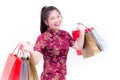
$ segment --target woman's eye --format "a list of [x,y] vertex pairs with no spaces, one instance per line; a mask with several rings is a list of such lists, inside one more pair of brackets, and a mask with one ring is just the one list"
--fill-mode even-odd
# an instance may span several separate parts
[[60,18],[61,16],[62,15],[58,15],[57,18]]
[[55,20],[56,18],[60,18],[61,16],[62,15],[58,15],[55,17],[51,17],[51,20]]
[[54,20],[55,18],[56,17],[52,17],[51,20]]

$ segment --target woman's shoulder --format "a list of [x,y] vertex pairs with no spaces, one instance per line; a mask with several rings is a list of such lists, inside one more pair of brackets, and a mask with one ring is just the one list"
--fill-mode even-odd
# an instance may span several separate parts
[[64,33],[68,34],[70,33],[66,30],[60,30],[61,33]]
[[41,39],[46,39],[50,37],[50,33],[46,31],[46,32],[39,34],[38,37],[39,41]]
[[71,34],[66,30],[61,30],[61,32],[64,36],[65,35],[71,36]]
[[39,40],[43,38],[43,33],[41,34],[39,34],[37,38],[38,40],[39,38]]

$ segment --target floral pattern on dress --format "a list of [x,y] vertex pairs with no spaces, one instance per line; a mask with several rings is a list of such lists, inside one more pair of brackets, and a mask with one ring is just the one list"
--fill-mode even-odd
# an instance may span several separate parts
[[41,80],[66,80],[65,76],[67,72],[66,67],[66,62],[69,49],[69,47],[73,46],[75,44],[75,40],[71,37],[69,33],[63,30],[59,30],[58,32],[55,32],[50,29],[47,30],[47,31],[40,35],[38,37],[36,41],[36,43],[34,47],[34,50],[36,50],[42,53],[43,54],[44,64],[43,71],[41,75]]

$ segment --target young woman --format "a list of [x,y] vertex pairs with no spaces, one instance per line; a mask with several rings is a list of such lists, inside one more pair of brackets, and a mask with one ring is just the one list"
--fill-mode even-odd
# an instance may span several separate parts
[[28,43],[25,45],[23,45],[23,48],[30,53],[30,54],[34,60],[35,63],[37,64],[39,61],[41,57],[41,55],[43,56],[44,64],[43,68],[44,68],[42,73],[41,76],[40,80],[66,80],[66,76],[65,78],[67,72],[66,71],[66,62],[69,49],[69,47],[71,47],[78,50],[78,49],[82,49],[84,41],[84,29],[86,29],[82,25],[78,23],[76,28],[80,30],[80,38],[79,36],[77,40],[74,40],[68,32],[60,29],[60,28],[62,24],[63,19],[61,13],[56,7],[52,6],[44,6],[41,11],[41,20],[40,29],[41,33],[38,37],[34,46],[32,47],[33,46],[29,43]]

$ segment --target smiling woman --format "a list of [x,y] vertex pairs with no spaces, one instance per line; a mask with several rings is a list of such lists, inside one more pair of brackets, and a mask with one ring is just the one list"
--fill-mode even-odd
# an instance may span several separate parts
[[[71,33],[72,30],[76,29],[76,22],[83,22],[86,26],[90,27],[94,27],[103,34],[101,34],[108,43],[109,47],[109,49],[101,54],[92,58],[87,59],[83,59],[82,56],[76,56],[76,50],[72,49],[69,48],[69,55],[67,55],[66,65],[67,69],[67,73],[66,78],[68,80],[120,80],[119,73],[120,75],[120,60],[119,55],[120,57],[119,50],[119,41],[120,43],[119,34],[120,32],[118,28],[119,28],[120,24],[120,14],[119,10],[120,6],[118,0],[66,0],[17,0],[0,0],[0,68],[1,66],[0,72],[0,76],[1,74],[7,57],[9,52],[11,52],[15,45],[20,41],[28,41],[34,44],[33,46],[37,45],[33,43],[37,42],[36,41],[36,36],[40,36],[40,31],[39,26],[41,25],[40,22],[40,9],[44,7],[43,6],[47,5],[47,7],[49,7],[48,5],[52,5],[58,7],[61,13],[56,16],[54,16],[55,18],[55,23],[53,23],[54,27],[60,27],[57,25],[62,25],[58,31],[56,32],[50,30],[49,29],[47,33],[51,33],[46,37],[42,36],[39,39],[43,37],[47,39],[46,42],[52,43],[51,45],[56,44],[61,46],[61,48],[63,44],[59,44],[58,42],[64,42],[64,45],[68,43],[62,40],[66,39],[64,36],[60,35],[60,36],[65,39],[61,40],[58,36],[58,34],[61,29],[63,29]],[[42,61],[40,63],[36,65],[39,75],[44,72],[47,71],[44,67]],[[59,24],[60,22],[57,17],[61,17],[62,15],[62,24]],[[48,42],[49,38],[56,41],[54,43],[52,41]],[[58,50],[55,49],[52,51],[58,54]],[[48,23],[49,20],[45,20],[46,25],[50,25]],[[65,59],[66,58],[62,57],[62,61],[59,61],[62,63]],[[41,33],[46,35],[46,30],[44,26],[45,32]],[[47,60],[52,60],[48,56]],[[50,66],[55,64],[53,64],[49,65],[47,65],[48,68]],[[36,50],[36,52],[40,53],[40,52]],[[34,48],[32,47],[31,51]],[[43,59],[45,59],[43,55]],[[48,36],[51,35],[51,37]],[[44,41],[43,44],[45,43]],[[61,55],[64,56],[66,55]],[[59,62],[58,65],[59,67]],[[46,67],[46,63],[45,66]]]
[[[62,21],[62,17],[60,11],[55,7],[52,6],[48,7],[46,6],[42,8],[41,15],[41,26],[40,27],[41,33],[45,32],[47,30],[47,28],[51,28],[52,30],[56,31],[61,27]],[[44,30],[45,30],[45,31],[44,31]]]
[[[44,63],[43,71],[41,75],[41,80],[66,80],[67,69],[66,64],[67,56],[69,51],[69,47],[73,47],[75,49],[81,49],[83,45],[84,39],[84,26],[77,24],[77,29],[81,31],[80,32],[81,36],[77,38],[76,42],[67,31],[63,30],[60,29],[60,28],[62,24],[62,16],[59,10],[54,6],[44,6],[41,11],[41,22],[40,29],[41,33],[38,37],[34,46],[34,50],[31,49],[29,44],[25,49],[25,47],[23,43],[23,47],[27,52],[28,50],[33,58],[36,54],[42,54],[43,55]],[[36,58],[34,58],[34,61],[36,61]],[[36,52],[37,50],[37,53]]]

